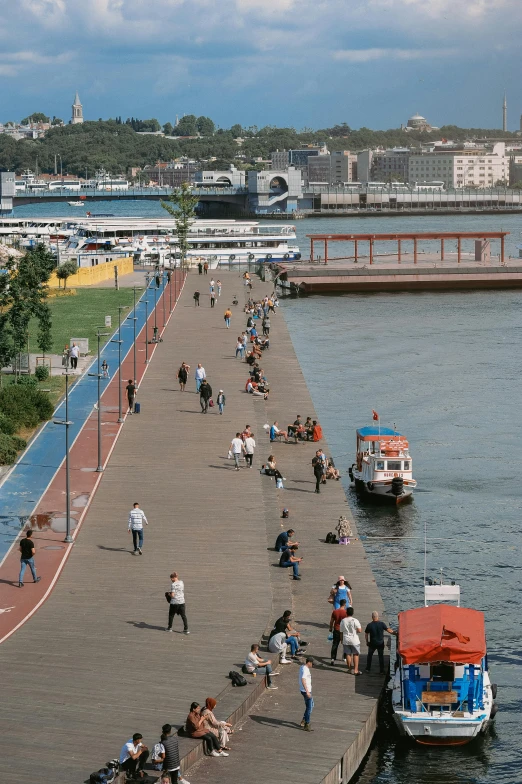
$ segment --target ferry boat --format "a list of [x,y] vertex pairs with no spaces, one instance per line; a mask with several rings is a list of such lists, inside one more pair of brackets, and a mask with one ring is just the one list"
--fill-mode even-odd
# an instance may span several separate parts
[[69,206],[78,207],[83,207],[85,206],[85,202],[83,201],[69,201],[68,204]]
[[412,461],[407,440],[397,430],[381,427],[380,424],[361,428],[357,430],[356,462],[349,469],[350,479],[354,482],[356,491],[368,497],[397,504],[410,499],[417,484],[412,475]]
[[486,731],[497,711],[495,700],[497,692],[496,684],[490,682],[487,658],[484,614],[480,611],[460,607],[460,587],[454,584],[445,585],[441,583],[425,585],[425,606],[399,613],[396,668],[387,687],[390,691],[393,716],[400,733],[423,745],[464,745]]

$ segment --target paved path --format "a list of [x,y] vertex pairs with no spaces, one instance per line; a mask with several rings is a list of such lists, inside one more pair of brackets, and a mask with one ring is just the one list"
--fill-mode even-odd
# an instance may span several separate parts
[[[228,717],[248,695],[259,690],[259,682],[238,690],[230,689],[227,672],[242,663],[251,641],[257,641],[283,609],[291,607],[319,665],[314,674],[316,734],[308,735],[297,728],[302,712],[295,665],[284,668],[279,691],[268,692],[234,738],[234,751],[229,758],[203,762],[192,781],[271,781],[287,775],[280,759],[295,762],[295,781],[322,782],[375,709],[380,678],[354,678],[328,665],[327,624],[331,608],[326,601],[330,586],[341,572],[353,582],[356,613],[364,623],[372,609],[381,609],[380,598],[360,543],[339,547],[325,545],[322,540],[348,506],[340,483],[330,483],[322,495],[314,495],[311,468],[314,444],[270,444],[262,425],[277,418],[281,424],[314,410],[281,314],[272,318],[272,348],[262,360],[273,390],[268,402],[245,394],[246,365],[234,359],[235,337],[244,325],[244,315],[235,307],[230,331],[224,328],[223,311],[240,286],[236,273],[223,273],[223,295],[213,311],[203,296],[201,309],[194,308],[190,294],[201,282],[192,274],[139,390],[143,414],[128,421],[117,443],[77,541],[49,601],[0,648],[3,682],[0,727],[6,751],[2,771],[12,784],[32,780],[62,784],[84,781],[88,774],[116,754],[132,732],[140,730],[151,747],[165,721],[182,724],[191,701],[219,696],[218,714]],[[258,442],[256,469],[273,449],[287,479],[283,492],[256,470],[235,472],[226,457],[231,436],[248,422],[253,426]],[[194,366],[202,360],[215,393],[222,387],[228,396],[225,414],[201,414],[191,378],[186,392],[180,393],[174,376],[182,359]],[[277,554],[269,550],[281,528],[280,512],[287,505],[305,555],[302,582],[291,582],[287,571],[276,568]],[[164,633],[167,607],[163,596],[171,569],[177,569],[185,581],[191,636]],[[127,511],[136,499],[149,516],[143,557],[132,557],[126,527]],[[19,750],[30,738],[31,750],[20,765]],[[194,752],[194,741],[183,740],[182,753]],[[265,284],[255,283],[256,290],[264,294]]]

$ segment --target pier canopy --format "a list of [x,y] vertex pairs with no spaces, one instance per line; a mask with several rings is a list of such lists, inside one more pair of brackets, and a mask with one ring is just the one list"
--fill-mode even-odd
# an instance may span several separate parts
[[374,254],[374,243],[381,241],[397,241],[397,260],[400,264],[403,247],[402,242],[413,241],[413,253],[414,263],[417,263],[418,243],[424,241],[440,241],[440,258],[444,261],[445,241],[457,241],[457,262],[461,262],[461,244],[463,240],[475,240],[475,260],[488,260],[490,252],[490,240],[500,240],[500,261],[504,263],[505,238],[511,232],[503,231],[494,232],[490,231],[471,232],[467,231],[457,232],[424,232],[402,233],[315,234],[307,235],[311,244],[311,257],[313,261],[315,243],[324,243],[324,263],[328,264],[328,247],[330,242],[354,242],[354,261],[358,262],[359,252],[359,242],[369,242],[369,263],[373,264]]
[[434,663],[444,661],[466,664],[478,664],[486,654],[486,644],[484,614],[480,611],[443,604],[432,605],[432,606],[417,608],[399,613],[399,627],[398,650],[404,664]]

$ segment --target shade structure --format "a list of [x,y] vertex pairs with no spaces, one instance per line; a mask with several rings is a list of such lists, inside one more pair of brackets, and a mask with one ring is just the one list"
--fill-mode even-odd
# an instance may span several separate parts
[[478,664],[486,653],[486,647],[484,614],[480,611],[443,604],[431,605],[399,613],[399,631],[398,650],[404,664],[433,663],[443,661],[466,664]]

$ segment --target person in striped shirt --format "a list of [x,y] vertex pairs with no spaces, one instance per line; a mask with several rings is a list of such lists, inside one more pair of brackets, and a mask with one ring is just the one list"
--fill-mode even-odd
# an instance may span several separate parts
[[128,531],[132,534],[134,549],[134,555],[142,555],[143,539],[143,523],[148,524],[144,511],[139,507],[139,503],[135,502],[132,509],[129,514],[128,525]]

